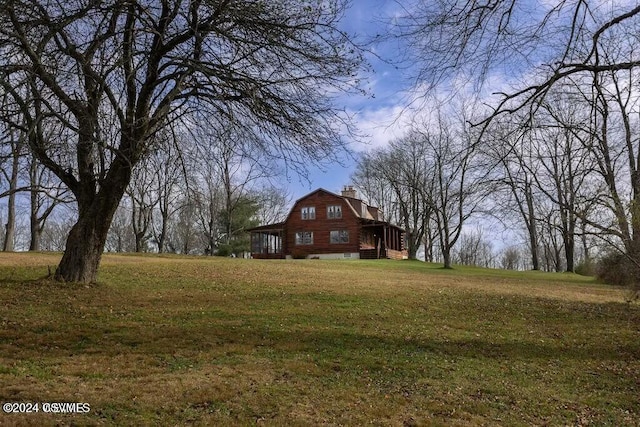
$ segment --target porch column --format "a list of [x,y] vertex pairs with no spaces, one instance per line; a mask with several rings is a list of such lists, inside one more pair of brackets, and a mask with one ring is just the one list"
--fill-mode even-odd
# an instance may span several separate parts
[[384,226],[383,231],[383,238],[384,246],[385,250],[388,249],[388,227],[386,226]]

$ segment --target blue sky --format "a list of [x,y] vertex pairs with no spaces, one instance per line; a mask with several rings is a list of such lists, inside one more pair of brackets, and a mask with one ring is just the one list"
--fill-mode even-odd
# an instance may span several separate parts
[[[372,49],[380,58],[372,54],[366,56],[373,70],[366,75],[367,78],[363,86],[369,92],[369,96],[350,96],[341,98],[337,107],[344,108],[355,117],[355,123],[366,144],[353,142],[351,146],[356,152],[365,149],[382,146],[402,133],[402,124],[398,119],[406,102],[405,94],[409,84],[402,72],[397,66],[384,62],[381,58],[393,61],[397,55],[399,48],[393,41],[373,45]],[[391,0],[354,0],[342,23],[344,30],[362,40],[368,40],[376,35],[385,33],[387,23],[399,10],[398,4]],[[322,168],[314,167],[309,168],[309,182],[295,174],[290,175],[287,187],[294,200],[320,187],[330,191],[339,192],[344,185],[351,184],[350,177],[356,167],[353,159],[343,158],[343,165],[335,164]]]

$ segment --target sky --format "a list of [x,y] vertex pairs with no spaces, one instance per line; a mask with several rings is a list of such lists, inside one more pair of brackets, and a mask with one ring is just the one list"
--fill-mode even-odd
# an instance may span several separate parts
[[[407,103],[408,80],[399,67],[383,60],[393,60],[397,55],[399,48],[395,42],[390,41],[385,43],[377,43],[371,47],[376,55],[369,53],[366,57],[371,67],[371,72],[367,73],[364,88],[369,92],[367,96],[350,96],[339,98],[337,107],[346,109],[349,114],[353,115],[356,128],[363,137],[361,142],[350,140],[350,146],[356,155],[360,151],[383,146],[389,141],[402,135],[403,121],[402,113]],[[394,0],[354,0],[342,23],[344,30],[360,39],[365,40],[385,32],[387,24],[399,10],[400,6]],[[293,173],[288,177],[287,187],[294,201],[317,188],[323,188],[329,191],[339,193],[343,186],[352,184],[350,177],[355,170],[355,160],[344,155],[341,164],[333,164],[323,167],[309,167],[308,180]]]

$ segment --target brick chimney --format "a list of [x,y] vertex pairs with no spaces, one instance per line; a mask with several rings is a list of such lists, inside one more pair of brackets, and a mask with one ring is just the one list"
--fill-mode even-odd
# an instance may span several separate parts
[[356,190],[352,187],[354,186],[348,185],[350,186],[344,186],[342,192],[342,196],[356,199]]

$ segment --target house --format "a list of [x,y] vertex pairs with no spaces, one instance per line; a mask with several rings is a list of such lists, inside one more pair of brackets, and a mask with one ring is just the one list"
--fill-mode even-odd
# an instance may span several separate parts
[[356,197],[356,191],[349,185],[338,195],[321,188],[310,193],[296,201],[285,221],[281,223],[265,225],[250,229],[251,237],[252,257],[262,259],[295,258],[350,258],[377,259],[381,258],[402,259],[407,257],[407,252],[404,247],[404,230],[382,219],[382,212],[376,207],[370,206]]

